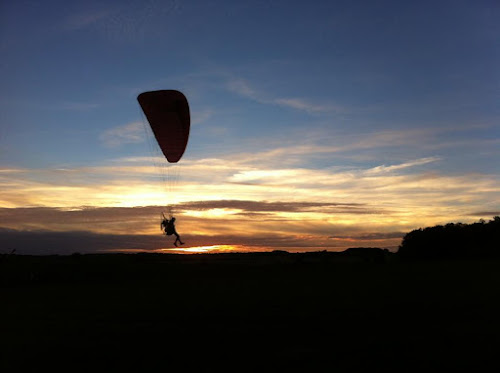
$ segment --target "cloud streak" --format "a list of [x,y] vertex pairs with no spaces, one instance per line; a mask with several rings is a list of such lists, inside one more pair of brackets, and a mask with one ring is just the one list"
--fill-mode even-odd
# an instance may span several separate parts
[[423,165],[439,161],[441,159],[438,157],[429,157],[425,158],[419,159],[400,164],[389,166],[381,165],[366,171],[366,174],[374,174],[387,173],[395,171]]
[[[25,231],[0,228],[0,246],[7,251],[15,249],[17,254],[28,255],[69,255],[75,253],[138,252],[176,252],[176,248],[172,247],[168,239],[160,235],[155,236],[149,235],[126,235],[104,234],[80,231],[57,232],[40,230],[36,231]],[[342,251],[345,247],[332,242],[326,246],[321,242],[308,241],[304,239],[275,235],[264,238],[239,236],[213,236],[209,238],[210,246],[215,246],[214,251],[217,251],[217,246],[223,246],[222,251],[230,250],[247,252],[256,251],[270,251],[274,249],[286,249],[290,251],[306,251],[330,248],[334,251]],[[186,235],[184,239],[191,244],[182,247],[183,249],[196,248],[207,244],[206,236]]]
[[322,104],[314,103],[306,99],[297,97],[270,97],[270,95],[258,91],[252,87],[249,82],[241,78],[236,78],[232,77],[226,83],[226,88],[231,92],[261,104],[279,106],[306,112],[310,114],[332,113],[347,112],[346,108],[339,105],[331,104]]
[[179,204],[179,208],[185,210],[199,210],[222,209],[226,209],[241,210],[247,212],[302,212],[315,211],[323,209],[352,209],[355,211],[364,207],[362,204],[350,203],[332,203],[310,202],[274,202],[260,201],[238,200],[217,200],[215,201],[196,201]]
[[[324,249],[338,250],[354,245],[359,242],[367,242],[367,239],[335,242],[330,239],[332,232],[355,232],[350,228],[332,219],[340,214],[357,215],[367,212],[368,207],[341,203],[316,203],[266,202],[227,200],[220,201],[201,201],[182,204],[176,209],[179,214],[177,227],[184,240],[191,246],[232,245],[241,247],[245,250],[269,250],[285,248],[289,250]],[[41,207],[29,208],[0,209],[0,219],[5,247],[27,250],[38,250],[42,245],[42,241],[58,252],[62,250],[84,251],[117,250],[153,250],[171,247],[171,240],[162,236],[159,227],[161,206],[146,206],[126,208],[114,207],[84,207],[68,209]],[[380,246],[395,247],[400,243],[390,237],[383,241],[377,241]],[[17,240],[18,235],[26,238]],[[84,243],[94,246],[85,247]]]
[[136,143],[140,143],[145,141],[145,132],[144,125],[140,122],[133,122],[128,124],[119,126],[109,129],[105,131],[99,136],[99,140],[107,147],[117,147],[128,144]]
[[[438,168],[447,160],[441,156],[431,155],[420,157],[390,157],[391,162],[381,162],[369,165],[363,162],[339,167],[327,161],[345,155],[378,150],[386,151],[398,146],[408,149],[415,140],[433,136],[435,132],[421,128],[410,132],[388,131],[344,137],[342,142],[318,138],[314,134],[301,144],[284,141],[279,146],[268,144],[256,152],[236,151],[207,158],[186,157],[177,170],[182,174],[174,186],[163,180],[157,166],[165,161],[161,158],[133,157],[110,160],[97,166],[44,169],[27,169],[8,167],[0,170],[0,205],[9,208],[0,210],[1,227],[25,232],[88,232],[108,243],[106,236],[156,236],[160,234],[158,223],[160,213],[165,207],[156,206],[161,203],[174,205],[175,214],[179,215],[179,232],[189,238],[190,245],[238,245],[242,247],[302,250],[306,248],[336,250],[356,246],[373,246],[397,248],[403,233],[422,226],[458,221],[466,222],[490,217],[476,212],[498,211],[499,181],[497,175],[485,173],[444,173]],[[99,139],[109,147],[144,140],[144,129],[141,123],[134,122],[108,130]],[[125,240],[116,239],[116,248]],[[76,233],[66,237],[78,237]]]
[[[182,164],[181,175],[173,194],[167,195],[166,191],[171,189],[159,176],[159,172],[149,158],[132,158],[113,161],[104,166],[78,168],[38,170],[5,168],[0,173],[0,185],[3,191],[0,201],[4,207],[37,206],[59,207],[90,206],[127,206],[152,205],[166,199],[179,204],[197,201],[231,200],[281,202],[290,199],[297,203],[344,204],[354,213],[353,206],[370,206],[366,211],[379,212],[411,211],[415,214],[447,216],[453,210],[455,215],[469,214],[471,210],[479,211],[498,210],[499,180],[494,175],[482,174],[447,175],[425,167],[440,161],[438,157],[422,158],[388,166],[383,165],[365,169],[357,168],[338,170],[334,168],[315,169],[297,168],[279,169],[266,164],[254,164],[243,156],[236,155],[226,159],[188,160]],[[246,211],[246,213],[268,212],[268,206],[260,204],[261,211]]]
[[70,16],[65,20],[65,25],[67,29],[72,30],[78,30],[89,27],[104,19],[108,18],[113,12],[109,10],[96,10],[94,11],[90,11],[84,12]]

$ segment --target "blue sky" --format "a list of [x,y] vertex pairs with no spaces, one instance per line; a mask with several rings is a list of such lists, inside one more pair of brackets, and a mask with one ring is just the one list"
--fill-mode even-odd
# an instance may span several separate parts
[[[118,238],[114,248],[156,250],[149,237],[156,235],[156,213],[166,200],[179,202],[180,223],[193,244],[204,246],[221,245],[249,248],[337,249],[370,245],[395,248],[406,231],[426,225],[491,218],[500,211],[499,123],[500,7],[496,1],[131,1],[3,1],[0,6],[0,149],[2,225],[7,234],[64,233],[66,246],[70,231],[98,235],[134,235],[148,242],[123,246]],[[157,89],[179,89],[188,97],[192,118],[192,131],[175,190],[158,182],[158,170],[136,98],[140,92]],[[95,217],[62,224],[60,218],[48,219],[72,209]],[[108,226],[101,219],[118,222]],[[366,241],[378,235],[385,239]]]

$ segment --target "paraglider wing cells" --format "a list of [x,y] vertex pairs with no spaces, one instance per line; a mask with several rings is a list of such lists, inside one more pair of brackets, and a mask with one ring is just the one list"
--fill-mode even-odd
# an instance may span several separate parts
[[188,103],[186,98],[181,92],[174,90],[160,90],[141,93],[137,98],[142,109],[150,125],[156,139],[164,155],[170,163],[175,163],[180,160],[186,148],[189,136],[190,126],[190,116]]

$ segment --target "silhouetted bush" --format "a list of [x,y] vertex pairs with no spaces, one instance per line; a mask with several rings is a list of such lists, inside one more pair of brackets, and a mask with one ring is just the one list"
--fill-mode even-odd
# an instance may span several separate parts
[[368,262],[372,262],[381,263],[385,262],[386,258],[390,254],[388,250],[374,247],[357,247],[353,248],[349,248],[341,253],[345,256],[355,257],[363,260]]
[[500,216],[495,216],[492,221],[486,222],[483,220],[473,224],[453,223],[415,230],[405,235],[399,249],[398,254],[401,258],[410,259],[451,259],[500,257]]

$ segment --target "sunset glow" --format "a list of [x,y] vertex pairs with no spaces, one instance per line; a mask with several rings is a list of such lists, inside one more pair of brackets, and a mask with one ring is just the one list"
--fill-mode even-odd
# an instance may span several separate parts
[[201,246],[182,248],[183,247],[176,248],[172,248],[160,249],[160,251],[167,253],[190,253],[194,254],[199,253],[213,253],[236,252],[247,252],[253,250],[246,249],[242,246],[228,245],[213,245],[211,246]]
[[[173,250],[182,253],[271,250],[306,251],[321,250],[338,251],[357,246],[374,246],[396,251],[405,233],[421,227],[452,222],[471,222],[500,215],[500,128],[498,122],[498,61],[497,24],[486,16],[491,10],[457,4],[452,11],[440,3],[432,13],[423,4],[375,7],[332,2],[276,4],[264,9],[258,3],[189,1],[165,9],[163,2],[125,2],[119,5],[76,1],[74,7],[49,7],[34,2],[24,6],[12,1],[5,7],[0,41],[4,67],[1,71],[0,202],[0,243],[26,253],[51,253]],[[136,98],[141,92],[168,89],[180,90],[188,99],[191,124],[187,149],[177,164],[167,162]],[[177,230],[187,245],[176,250],[173,237],[162,234],[159,221],[162,213],[175,215]]]

